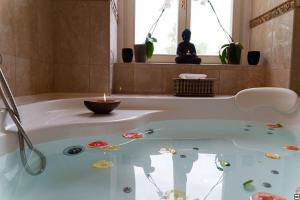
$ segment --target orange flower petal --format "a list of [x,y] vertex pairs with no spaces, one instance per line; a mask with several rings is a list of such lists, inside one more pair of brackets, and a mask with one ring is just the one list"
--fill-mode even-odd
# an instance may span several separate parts
[[285,148],[286,149],[290,151],[299,151],[300,149],[299,147],[292,145],[286,145]]
[[281,124],[277,123],[278,124],[268,124],[266,125],[268,128],[279,129],[277,128],[281,128],[285,127]]

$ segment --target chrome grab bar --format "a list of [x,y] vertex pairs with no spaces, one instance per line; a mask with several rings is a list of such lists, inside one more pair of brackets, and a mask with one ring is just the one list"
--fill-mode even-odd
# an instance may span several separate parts
[[[22,125],[20,115],[14,98],[8,84],[4,75],[1,68],[0,69],[0,95],[2,99],[6,109],[16,126],[18,130],[18,134],[20,153],[21,160],[24,167],[27,173],[33,176],[39,175],[40,174],[45,170],[46,166],[46,158],[39,150],[34,147],[32,143]],[[31,153],[34,153],[39,157],[40,161],[40,165],[38,169],[34,170],[29,166],[28,161],[28,160],[25,149],[25,143],[31,151]]]

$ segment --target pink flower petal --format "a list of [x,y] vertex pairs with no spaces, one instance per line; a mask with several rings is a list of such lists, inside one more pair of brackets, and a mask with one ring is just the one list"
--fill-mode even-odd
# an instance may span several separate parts
[[131,132],[133,133],[128,132],[130,133],[124,133],[123,136],[124,138],[129,139],[140,139],[144,138],[144,134],[143,133],[135,132],[137,133]]

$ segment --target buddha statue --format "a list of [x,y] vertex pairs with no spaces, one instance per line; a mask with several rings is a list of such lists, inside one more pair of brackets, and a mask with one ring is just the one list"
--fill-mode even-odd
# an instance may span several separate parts
[[196,51],[194,44],[190,43],[191,36],[191,32],[189,29],[185,29],[182,34],[183,42],[182,42],[178,45],[177,52],[177,56],[175,60],[177,64],[200,64],[201,62],[201,58],[198,57]]

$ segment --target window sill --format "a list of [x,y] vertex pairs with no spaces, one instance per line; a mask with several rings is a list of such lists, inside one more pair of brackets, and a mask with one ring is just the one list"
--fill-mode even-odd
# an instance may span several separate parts
[[236,69],[238,70],[247,68],[255,68],[255,69],[264,67],[261,65],[247,65],[241,64],[237,65],[229,64],[199,64],[201,65],[193,64],[186,64],[166,63],[138,63],[132,62],[134,63],[115,63],[118,67],[122,67],[122,66],[126,67],[130,66],[139,67],[150,67],[148,66],[154,67],[169,68],[167,67],[182,68],[199,68],[203,69],[220,70],[224,70],[228,69],[232,70]]

